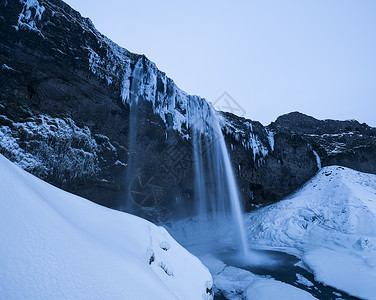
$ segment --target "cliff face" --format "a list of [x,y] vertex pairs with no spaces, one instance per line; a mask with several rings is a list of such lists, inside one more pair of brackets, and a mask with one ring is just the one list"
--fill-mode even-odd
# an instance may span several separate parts
[[[57,186],[101,204],[118,209],[128,209],[130,201],[134,212],[154,220],[178,216],[192,209],[192,201],[194,197],[193,168],[192,126],[198,119],[202,121],[201,134],[208,134],[206,128],[213,121],[210,115],[210,105],[205,99],[187,94],[144,56],[131,53],[100,34],[91,22],[60,0],[1,0],[0,8],[0,152],[29,172]],[[317,166],[314,148],[322,160],[323,165],[342,164],[363,171],[375,173],[375,129],[358,123],[361,131],[347,130],[347,122],[320,121],[304,116],[313,122],[302,121],[298,125],[296,116],[283,116],[266,128],[259,123],[227,113],[217,113],[230,153],[245,207],[249,209],[277,201],[299,187],[316,173]],[[348,133],[354,132],[356,140]],[[332,148],[344,144],[343,148]],[[334,156],[332,149],[337,149]]]
[[317,153],[321,159],[322,166],[337,165],[345,166],[360,171],[376,174],[376,128],[373,128],[364,123],[362,124],[355,120],[342,121],[332,120],[319,120],[294,111],[293,113],[281,116],[273,123],[269,127],[276,131],[292,133],[298,134],[308,142]]

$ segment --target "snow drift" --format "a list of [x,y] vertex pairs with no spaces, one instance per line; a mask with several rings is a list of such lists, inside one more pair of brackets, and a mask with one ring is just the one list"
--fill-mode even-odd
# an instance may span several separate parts
[[250,214],[247,222],[248,231],[251,244],[259,246],[283,247],[287,251],[291,251],[302,259],[302,263],[315,274],[315,279],[344,292],[354,296],[366,299],[376,299],[376,175],[363,173],[339,166],[324,167],[318,174],[297,192],[285,200]]
[[0,298],[9,299],[212,299],[212,279],[210,273],[199,260],[182,247],[168,234],[166,230],[138,217],[105,208],[81,198],[58,189],[25,172],[0,155]]

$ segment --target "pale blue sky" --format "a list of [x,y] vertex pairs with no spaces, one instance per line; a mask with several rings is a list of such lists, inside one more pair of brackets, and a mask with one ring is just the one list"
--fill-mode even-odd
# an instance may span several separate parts
[[200,95],[213,102],[226,90],[246,111],[246,117],[268,124],[281,114],[297,110],[317,118],[356,119],[376,127],[376,0],[302,0],[212,1],[196,0],[184,1],[161,0],[157,1],[83,0],[66,0],[69,4],[83,15],[91,18],[98,30],[120,45],[131,51],[144,54],[188,93]]

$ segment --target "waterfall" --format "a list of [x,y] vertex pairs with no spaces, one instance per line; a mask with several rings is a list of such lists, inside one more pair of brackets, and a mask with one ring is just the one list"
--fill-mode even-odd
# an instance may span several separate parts
[[142,150],[138,144],[138,138],[144,117],[142,109],[144,100],[151,102],[154,106],[154,113],[161,115],[162,120],[166,122],[166,113],[173,119],[173,129],[182,134],[182,124],[185,123],[187,130],[190,131],[193,153],[195,209],[198,221],[198,242],[204,244],[209,242],[208,232],[213,240],[220,241],[230,238],[228,234],[220,234],[230,230],[235,238],[235,243],[231,242],[242,255],[248,254],[246,234],[244,226],[242,207],[232,166],[216,111],[204,99],[197,96],[190,96],[179,90],[167,90],[167,82],[163,93],[156,93],[156,78],[140,58],[135,65],[129,76],[129,96],[125,98],[130,107],[128,141],[129,148],[126,180],[130,188],[128,197],[122,206],[123,210],[134,213],[140,209],[137,200],[137,194],[131,189],[132,183],[137,181],[140,172],[145,166],[139,161],[138,156]]
[[314,155],[315,155],[317,166],[318,170],[321,170],[322,166],[321,164],[321,160],[318,154],[315,150],[312,150]]
[[[236,181],[222,131],[215,110],[210,106],[207,120],[197,118],[193,123],[192,128],[193,132],[192,136],[193,140],[195,181],[195,194],[196,210],[199,222],[206,225],[211,224],[217,226],[215,221],[220,222],[227,220],[233,225],[233,229],[235,233],[235,244],[238,251],[245,257],[248,252],[247,240],[243,217],[243,212]],[[206,131],[206,135],[202,133]]]
[[[129,120],[128,143],[128,152],[126,182],[130,185],[134,179],[134,176],[137,175],[137,161],[138,149],[137,140],[139,116],[139,111],[138,102],[140,95],[140,91],[142,87],[141,74],[143,69],[142,58],[135,64],[132,76],[131,87],[128,100],[129,106]],[[131,199],[131,188],[129,185],[128,190],[129,188],[128,196],[126,200],[121,201],[120,205],[120,209],[129,212],[133,212],[135,208],[134,203]]]

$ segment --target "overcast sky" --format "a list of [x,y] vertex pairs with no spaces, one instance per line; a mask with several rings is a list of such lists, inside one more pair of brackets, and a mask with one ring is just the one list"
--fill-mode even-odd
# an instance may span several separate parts
[[296,110],[321,119],[355,119],[376,127],[376,0],[272,0],[244,1],[192,0],[188,1],[160,0],[156,1],[86,0],[66,0],[69,4],[84,16],[91,18],[98,30],[120,45],[133,52],[144,54],[188,93],[199,95],[214,103],[225,90],[243,108],[247,117],[267,125],[279,115]]

